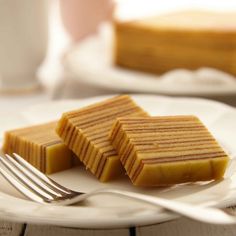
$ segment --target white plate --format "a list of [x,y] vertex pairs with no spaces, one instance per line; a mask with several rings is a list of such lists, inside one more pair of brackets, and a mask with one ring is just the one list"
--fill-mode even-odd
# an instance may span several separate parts
[[195,71],[192,71],[184,69],[173,70],[159,76],[126,69],[115,66],[113,62],[112,49],[112,31],[110,25],[103,25],[100,30],[99,34],[88,38],[71,49],[67,54],[64,60],[65,68],[72,74],[75,81],[82,81],[85,83],[119,91],[138,92],[179,95],[203,95],[207,96],[214,95],[227,94],[227,95],[236,93],[236,78],[233,76],[218,70],[210,68],[201,68]]
[[[107,195],[94,197],[81,206],[72,206],[68,207],[58,206],[48,206],[42,205],[26,200],[12,187],[2,178],[0,178],[0,218],[10,220],[37,223],[41,223],[86,228],[113,228],[153,224],[176,218],[176,215],[165,212],[158,208],[138,202]],[[132,186],[127,177],[110,183],[101,183],[80,166],[76,168],[52,175],[52,178],[70,188],[86,192],[92,190],[105,187],[123,189],[162,197],[196,204],[209,205],[226,206],[236,204],[236,175],[219,182],[210,182],[202,184],[196,183],[176,186],[171,188],[139,188]],[[139,95],[132,98],[152,115],[168,115],[191,114],[198,115],[233,157],[236,152],[236,142],[235,138],[236,128],[236,110],[226,105],[211,101],[202,99],[180,98],[173,98],[157,96]],[[5,129],[18,127],[22,125],[39,123],[59,118],[62,112],[81,107],[104,99],[104,96],[85,100],[75,100],[52,102],[47,104],[35,106],[23,111],[19,114],[12,114],[13,119],[7,120],[2,110],[0,120],[1,135]]]

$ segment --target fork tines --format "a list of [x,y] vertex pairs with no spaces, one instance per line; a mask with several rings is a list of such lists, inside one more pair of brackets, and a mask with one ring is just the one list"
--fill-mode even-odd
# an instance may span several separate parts
[[7,154],[4,156],[6,157],[0,156],[0,161],[2,165],[0,168],[0,172],[5,179],[12,185],[28,198],[34,201],[42,203],[49,203],[64,197],[68,195],[73,194],[73,191],[62,186],[57,183],[47,176],[42,173],[34,167],[27,162],[21,157],[17,154],[13,153],[13,157]]

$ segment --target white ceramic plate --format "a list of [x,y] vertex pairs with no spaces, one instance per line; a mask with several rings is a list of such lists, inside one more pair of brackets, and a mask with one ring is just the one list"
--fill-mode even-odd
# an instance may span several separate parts
[[159,76],[126,69],[115,66],[113,62],[112,47],[112,31],[111,26],[105,24],[100,29],[99,34],[88,38],[74,47],[67,54],[64,61],[65,68],[71,73],[75,81],[82,81],[85,83],[118,91],[141,92],[150,93],[182,95],[202,95],[207,96],[214,95],[227,94],[227,95],[236,93],[236,78],[233,76],[218,70],[210,68],[201,68],[195,71],[180,69],[173,70]]
[[[27,200],[2,178],[0,178],[0,217],[9,220],[37,223],[41,223],[86,228],[113,228],[153,224],[176,218],[177,216],[163,211],[159,208],[138,202],[107,195],[101,196],[93,197],[80,206],[72,206],[68,207],[58,206],[49,206],[41,205]],[[52,175],[52,178],[70,188],[86,192],[99,188],[115,188],[138,192],[191,203],[205,205],[209,205],[226,206],[236,204],[236,175],[227,178],[220,182],[212,182],[181,185],[169,188],[139,188],[132,186],[127,177],[110,183],[101,183],[97,180],[81,166],[79,167]],[[207,100],[186,98],[173,98],[157,96],[139,95],[133,97],[137,103],[153,115],[169,115],[192,114],[199,116],[225,148],[233,157],[236,152],[236,141],[235,137],[236,129],[236,110],[226,105]],[[74,100],[53,102],[32,107],[21,112],[20,114],[8,113],[9,120],[1,111],[0,122],[0,132],[2,137],[4,130],[17,127],[28,124],[28,125],[58,119],[62,112],[81,107],[88,104],[105,99],[105,96],[84,100]]]

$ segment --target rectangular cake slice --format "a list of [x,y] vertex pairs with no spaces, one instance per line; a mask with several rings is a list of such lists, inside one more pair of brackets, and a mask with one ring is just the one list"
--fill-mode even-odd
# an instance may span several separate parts
[[234,23],[236,19],[236,12],[217,12],[194,10],[186,10],[184,11],[179,11],[166,14],[131,20],[122,21],[118,19],[114,22],[115,34],[115,63],[120,66],[143,71],[159,74],[166,72],[173,69],[181,69],[183,68],[196,70],[201,67],[213,67],[236,75],[235,57],[236,47],[236,26]]
[[101,181],[107,181],[123,173],[123,169],[116,152],[108,138],[109,131],[116,118],[126,116],[147,116],[147,113],[140,107],[127,95],[117,96],[95,104],[88,106],[84,108],[69,112],[63,114],[57,126],[57,132],[63,141],[79,158],[92,173]]
[[164,117],[123,118],[119,118],[114,124],[109,136],[112,144],[118,152],[121,161],[127,173],[134,185],[141,186],[160,186],[197,181],[204,181],[222,178],[224,174],[229,158],[227,155],[201,121],[196,116],[162,116]]
[[23,157],[27,161],[41,171],[47,174],[49,174],[67,169],[72,167],[73,163],[73,153],[63,144],[61,140],[56,133],[55,130],[57,122],[51,122],[49,123],[8,131],[5,134],[4,142],[3,147],[3,152],[9,154],[16,153]]

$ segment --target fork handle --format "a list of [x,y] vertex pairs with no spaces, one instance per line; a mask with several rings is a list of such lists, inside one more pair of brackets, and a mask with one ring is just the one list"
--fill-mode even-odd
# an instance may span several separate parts
[[236,218],[231,216],[222,210],[215,208],[198,206],[186,203],[179,202],[174,200],[170,200],[157,197],[150,196],[143,194],[126,191],[121,190],[109,189],[103,189],[101,190],[97,190],[90,193],[84,194],[85,198],[95,195],[106,194],[111,194],[119,196],[137,200],[156,206],[162,207],[173,212],[186,217],[199,221],[207,223],[216,224],[236,224]]

